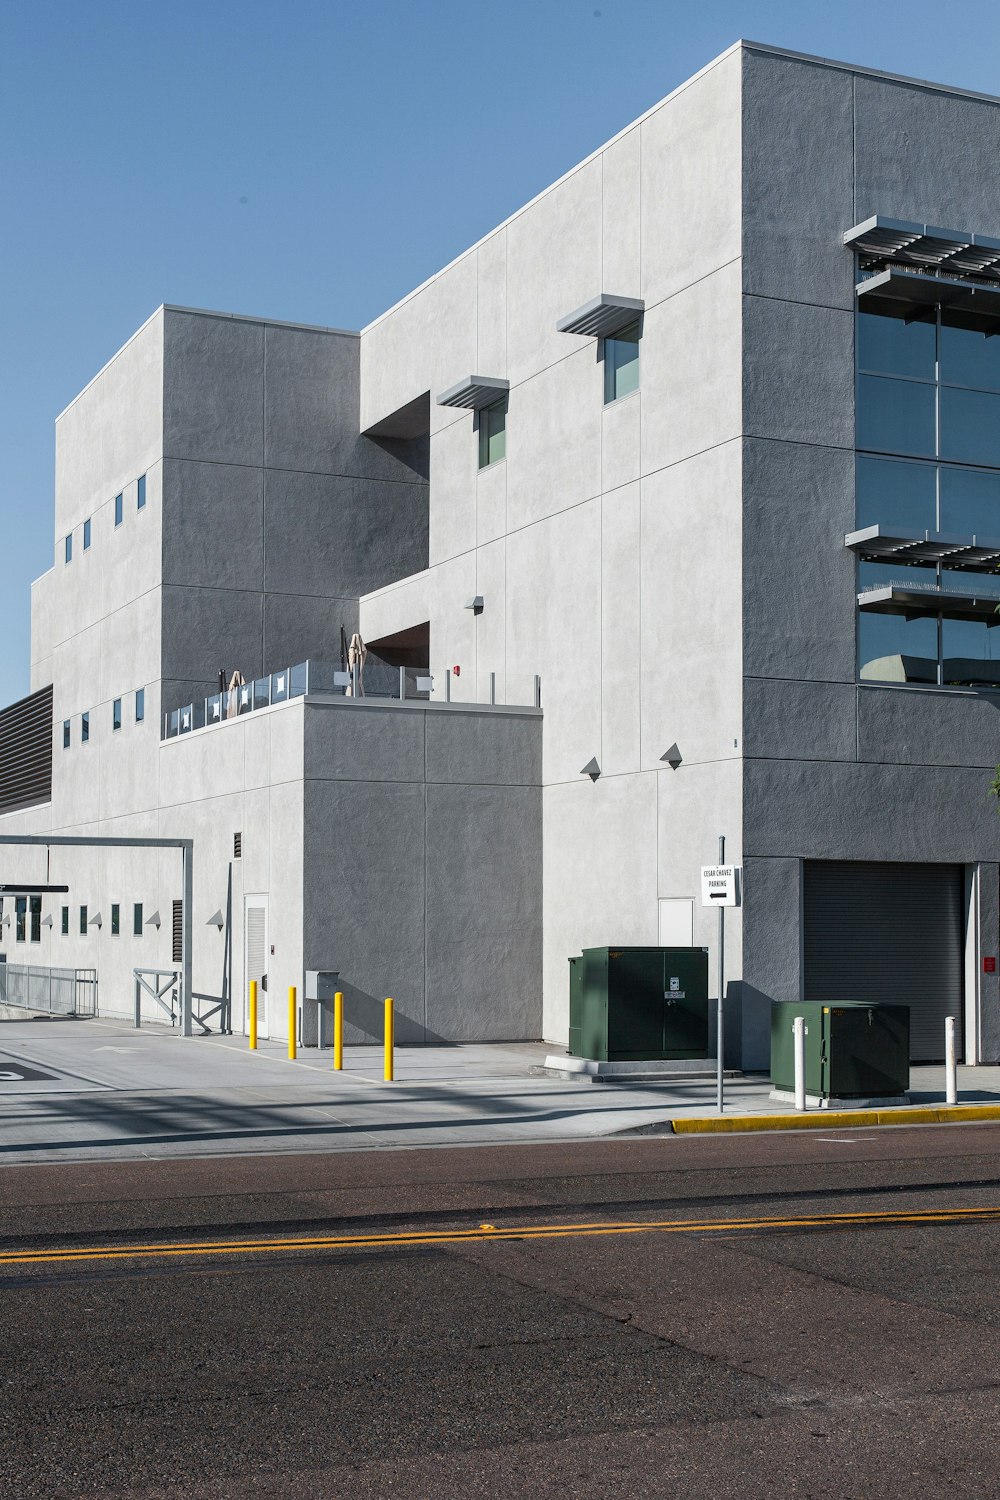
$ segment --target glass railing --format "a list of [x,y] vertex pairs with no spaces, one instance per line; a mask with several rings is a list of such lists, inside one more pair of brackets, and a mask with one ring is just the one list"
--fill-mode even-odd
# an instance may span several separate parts
[[163,738],[168,739],[266,707],[310,694],[321,694],[363,698],[428,699],[434,682],[426,668],[398,668],[379,661],[367,661],[362,669],[344,670],[330,663],[308,660],[168,712],[164,717]]

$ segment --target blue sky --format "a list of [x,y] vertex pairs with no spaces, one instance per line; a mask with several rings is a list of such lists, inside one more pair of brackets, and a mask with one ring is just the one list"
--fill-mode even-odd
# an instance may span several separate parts
[[1000,20],[980,10],[973,25],[943,26],[941,4],[913,0],[904,10],[882,4],[712,3],[673,5],[654,0],[496,0],[491,3],[279,0],[0,0],[0,706],[28,692],[29,582],[52,564],[53,420],[59,411],[162,301],[344,327],[361,327],[740,37],[990,92],[1000,92]]

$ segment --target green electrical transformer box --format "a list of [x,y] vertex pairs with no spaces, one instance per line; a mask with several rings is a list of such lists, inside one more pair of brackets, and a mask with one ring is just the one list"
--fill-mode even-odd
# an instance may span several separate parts
[[708,948],[604,947],[587,949],[569,960],[569,987],[570,1007],[569,1054],[596,1061],[617,1061],[706,1058],[708,1054]]
[[838,1004],[773,1002],[771,1010],[771,1076],[775,1089],[794,1091],[793,1021],[800,1015],[805,1023],[805,1053],[806,1093],[823,1098],[878,1098],[904,1094],[909,1086],[909,1007],[905,1005],[844,1002]]

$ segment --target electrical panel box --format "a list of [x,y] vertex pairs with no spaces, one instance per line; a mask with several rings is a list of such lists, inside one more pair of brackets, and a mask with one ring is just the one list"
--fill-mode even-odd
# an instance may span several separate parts
[[584,950],[581,956],[569,959],[570,1007],[569,1054],[597,1061],[617,1061],[708,1058],[708,948],[605,947]]
[[771,1012],[771,1078],[776,1089],[794,1091],[794,1052],[792,1024],[801,1015],[806,1025],[805,1048],[806,1093],[823,1098],[889,1097],[905,1093],[909,1086],[909,1006],[845,1001],[835,1005],[812,1002],[773,1002]]

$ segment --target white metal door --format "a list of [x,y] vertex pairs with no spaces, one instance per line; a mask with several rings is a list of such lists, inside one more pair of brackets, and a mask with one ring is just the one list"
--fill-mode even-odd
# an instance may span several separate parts
[[256,980],[258,988],[258,1006],[257,1027],[259,1036],[266,1038],[269,1034],[268,964],[269,960],[268,933],[268,897],[264,895],[245,896],[245,916],[244,1013],[246,1017],[246,1030],[249,1026],[249,982]]
[[659,903],[659,946],[664,947],[690,947],[693,943],[693,898],[660,898]]

